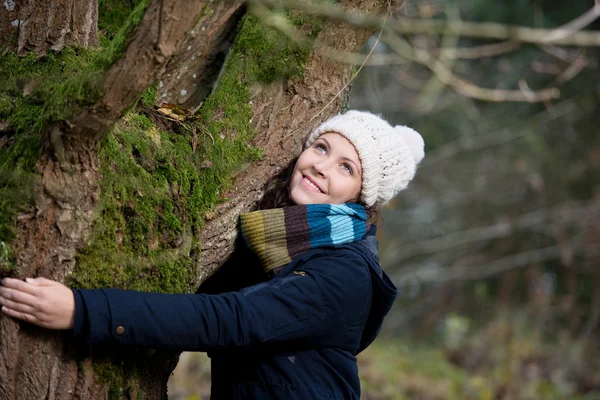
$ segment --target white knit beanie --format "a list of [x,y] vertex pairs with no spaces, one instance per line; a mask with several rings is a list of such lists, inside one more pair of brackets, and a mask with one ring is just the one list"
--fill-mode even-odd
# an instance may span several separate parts
[[305,148],[309,147],[320,135],[330,132],[334,132],[343,135],[353,144],[359,156],[362,167],[362,182],[361,199],[365,205],[379,209],[389,202],[399,191],[404,190],[415,175],[417,165],[424,156],[424,142],[420,134],[411,128],[404,126],[393,127],[379,116],[363,111],[350,110],[343,114],[339,114],[327,120],[317,127],[308,137],[305,144]]

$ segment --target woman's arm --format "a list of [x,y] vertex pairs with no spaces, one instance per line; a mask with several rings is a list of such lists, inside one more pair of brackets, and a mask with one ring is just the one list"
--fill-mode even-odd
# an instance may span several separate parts
[[[83,306],[84,321],[74,332],[85,336],[89,343],[112,342],[128,345],[206,351],[218,348],[245,348],[259,346],[296,346],[327,347],[331,346],[342,347],[351,346],[339,341],[353,321],[368,309],[370,294],[369,273],[363,260],[357,257],[324,257],[308,262],[301,273],[292,273],[280,279],[275,279],[240,291],[216,295],[198,294],[171,294],[147,293],[114,289],[81,290],[75,291]],[[69,324],[48,323],[51,313],[47,310],[26,314],[34,315],[35,319],[21,318],[45,327],[60,329],[73,327],[71,305]],[[42,291],[37,287],[19,285],[24,306],[31,307],[32,300],[24,296],[27,290],[37,293],[55,293],[61,298],[73,298],[71,290],[57,283],[62,290]],[[44,326],[37,322],[44,320]],[[11,315],[20,318],[21,314]]]

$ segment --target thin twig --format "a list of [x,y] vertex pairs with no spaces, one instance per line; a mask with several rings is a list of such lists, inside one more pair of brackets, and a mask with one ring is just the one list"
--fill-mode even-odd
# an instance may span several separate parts
[[513,51],[520,47],[521,43],[514,41],[505,41],[503,42],[490,44],[467,48],[460,48],[450,49],[439,56],[440,59],[452,58],[459,59],[475,59],[495,56]]
[[554,28],[547,38],[547,43],[554,43],[558,41],[566,38],[580,31],[586,27],[600,17],[600,7],[597,2],[590,10],[573,20],[555,29]]
[[159,5],[158,20],[157,36],[155,44],[155,49],[159,49],[161,41],[162,31],[162,25],[163,9],[163,5],[164,1],[162,0],[161,0]]
[[[398,17],[393,19],[388,28],[400,34],[449,34],[464,37],[473,37],[506,40],[512,40],[526,43],[568,45],[573,46],[600,46],[600,32],[590,31],[573,32],[568,23],[569,29],[560,28],[554,29],[541,29],[495,23],[483,23],[462,21],[458,23],[450,21]],[[296,0],[251,0],[261,2],[268,5],[293,9],[338,20],[342,20],[354,25],[381,29],[385,26],[382,22],[383,17],[379,15],[371,15],[347,10],[327,4],[320,5]]]
[[493,89],[483,88],[465,80],[454,74],[441,63],[433,58],[428,52],[414,48],[395,34],[388,32],[385,38],[387,44],[395,51],[403,56],[423,65],[430,69],[442,82],[464,96],[492,102],[506,102],[510,101],[519,102],[538,102],[560,98],[560,91],[556,88],[547,88],[536,91],[526,90],[528,89],[515,90]]

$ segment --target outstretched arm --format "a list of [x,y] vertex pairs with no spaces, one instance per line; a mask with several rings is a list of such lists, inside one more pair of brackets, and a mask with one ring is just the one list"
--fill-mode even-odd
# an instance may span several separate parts
[[91,344],[109,342],[147,347],[159,347],[183,350],[207,351],[218,348],[246,348],[258,345],[279,348],[296,346],[355,348],[359,343],[348,342],[350,329],[360,331],[370,306],[370,281],[368,269],[362,258],[345,256],[313,258],[303,265],[303,269],[239,291],[216,295],[200,294],[173,294],[147,293],[117,289],[71,290],[58,283],[38,278],[35,283],[11,279],[6,281],[0,295],[7,314],[47,328],[58,329],[74,329],[73,333]]
[[9,316],[29,322],[48,329],[70,329],[74,326],[75,308],[74,296],[71,289],[58,282],[43,278],[28,278],[24,281],[10,278],[3,278],[0,290],[0,303],[3,313]]

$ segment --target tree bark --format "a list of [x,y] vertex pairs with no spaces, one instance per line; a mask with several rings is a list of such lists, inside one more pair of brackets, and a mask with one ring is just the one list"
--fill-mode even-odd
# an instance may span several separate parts
[[[185,0],[155,0],[150,4],[125,53],[104,74],[101,99],[91,106],[74,111],[68,121],[58,122],[48,127],[38,166],[41,179],[36,191],[34,211],[18,216],[17,238],[13,244],[17,256],[16,273],[17,277],[42,276],[62,281],[74,270],[79,250],[83,249],[91,230],[99,196],[98,142],[148,86],[163,76],[176,56],[185,54],[181,47],[192,28],[197,27],[196,35],[203,35],[206,46],[202,54],[217,54],[231,18],[239,7],[239,2],[219,7],[215,13],[202,13],[208,2],[189,2]],[[161,399],[166,397],[166,384],[177,358],[176,354],[164,351],[129,350],[110,348],[98,348],[82,351],[66,334],[47,331],[0,316],[0,398],[9,400],[38,398],[59,399],[138,398]],[[263,159],[238,174],[234,186],[228,195],[229,201],[219,207],[202,231],[202,258],[197,282],[202,282],[221,265],[233,249],[238,214],[249,209],[261,194],[261,189],[268,178],[292,157],[290,150],[299,151],[303,137],[317,124],[342,109],[348,96],[353,65],[334,62],[314,52],[309,59],[303,79],[269,85],[252,96],[253,112],[252,123],[258,132],[253,144],[264,149]],[[317,40],[339,50],[357,52],[372,33],[372,29],[358,29],[344,23],[326,22]],[[40,52],[42,45],[32,43],[35,31],[43,26],[31,19],[28,34],[19,32],[19,50]],[[343,6],[360,8],[364,11],[379,11],[385,4],[378,0],[342,1]],[[208,63],[196,71],[201,75],[211,68]]]
[[[173,57],[167,66],[166,72],[161,80],[157,94],[157,101],[158,105],[165,103],[180,105],[189,110],[198,108],[211,91],[235,36],[235,27],[243,10],[241,1],[237,0],[230,2],[221,2],[214,5],[214,9],[207,21],[203,21],[195,27],[177,55]],[[205,40],[207,35],[214,39],[210,41]],[[218,42],[217,46],[211,45]]]
[[9,43],[8,48],[16,49],[20,56],[32,51],[42,57],[50,50],[58,52],[68,45],[91,46],[98,46],[97,22],[98,14],[98,0],[53,0],[40,2],[31,0],[6,0],[0,8],[0,43]]

